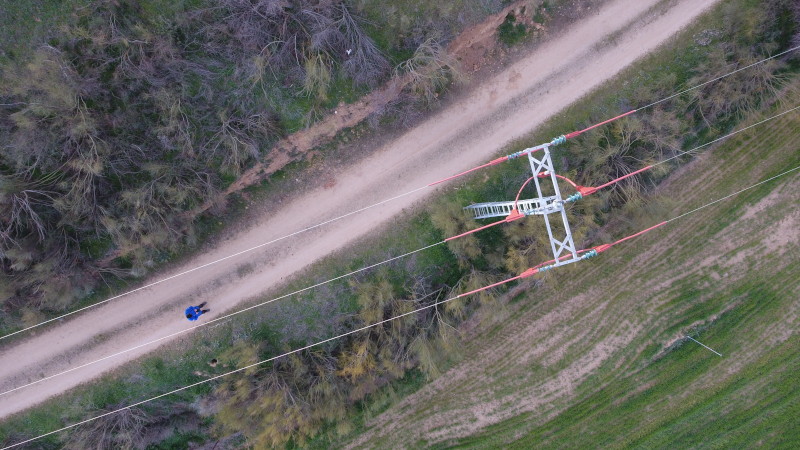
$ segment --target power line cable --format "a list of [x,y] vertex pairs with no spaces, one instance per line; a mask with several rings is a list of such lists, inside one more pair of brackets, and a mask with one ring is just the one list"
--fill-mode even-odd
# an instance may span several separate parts
[[[437,306],[479,291],[503,284],[505,282],[499,282],[475,291],[466,293],[433,303],[429,305],[361,327],[315,343],[271,357],[255,363],[194,383],[158,395],[106,413],[69,425],[5,447],[1,450],[10,449],[71,428],[96,420],[132,407],[138,406],[175,393],[180,392],[253,367],[293,354],[378,326]],[[738,194],[761,185],[795,171],[800,170],[800,165],[767,179],[699,207],[628,237],[617,241],[613,244],[619,243],[650,230],[688,215]],[[520,279],[521,275],[506,281]]]
[[226,260],[230,259],[280,241],[350,216],[412,194],[427,188],[427,185],[407,192],[356,210],[302,229],[286,235],[232,254],[159,280],[114,296],[102,301],[96,303],[59,316],[5,335],[1,336],[0,340],[66,317],[74,314],[119,298],[154,286]]
[[651,165],[650,167],[654,167],[658,165],[679,157],[696,151],[702,148],[713,144],[719,141],[762,124],[769,121],[794,111],[800,109],[800,105],[795,107],[745,127],[725,135],[686,151],[680,152],[671,157]]
[[[525,217],[525,215],[517,213],[506,218],[457,235],[452,236],[441,241],[344,274],[269,300],[201,323],[194,327],[175,332],[98,359],[5,391],[0,393],[0,397],[7,394],[38,384],[80,369],[130,352],[197,329],[203,326],[210,325],[239,314],[265,305],[324,285],[382,265],[468,235],[504,223],[508,223]],[[686,151],[616,179],[597,187],[588,188],[576,185],[569,179],[559,176],[573,185],[584,195],[588,195],[638,173],[683,155],[693,153],[699,149],[784,115],[800,108],[799,106],[778,114],[741,129],[735,131]],[[533,178],[529,178],[522,187],[529,182]],[[522,189],[516,194],[518,199]],[[532,275],[537,272],[531,272],[527,276]],[[606,249],[611,245],[606,244]]]
[[175,332],[138,345],[95,360],[40,379],[8,390],[0,393],[1,396],[26,388],[57,377],[129,352],[133,351],[188,332],[196,330],[198,328],[216,323],[233,316],[268,304],[333,282],[353,275],[431,248],[446,243],[444,240],[391,258],[312,285],[277,297],[266,301],[223,316],[218,317],[190,328]]
[[635,109],[629,111],[585,128],[562,135],[553,139],[548,143],[528,148],[522,150],[490,161],[482,165],[473,168],[452,176],[445,178],[430,184],[431,186],[451,180],[478,170],[520,157],[524,155],[543,150],[551,146],[559,145],[584,133],[598,127],[615,121],[635,113],[651,107],[657,104],[698,88],[708,84],[722,79],[746,69],[750,68],[790,52],[800,49],[800,45],[749,65],[682,91],[642,107]]
[[784,51],[746,66],[733,71],[721,76],[684,90],[649,104],[637,110],[645,109],[666,101],[706,85],[722,79],[765,62],[784,55],[794,51],[800,49],[800,45]]
[[[604,188],[612,185],[643,172],[650,170],[659,165],[667,162],[684,155],[693,153],[700,149],[747,130],[784,115],[790,112],[800,109],[800,105],[745,127],[732,132],[688,150],[679,152],[673,156],[631,172],[595,187],[579,185],[565,176],[559,175],[554,175],[559,179],[564,180],[576,189],[577,193],[568,197],[564,202],[567,203],[573,202],[592,194]],[[537,175],[539,177],[549,176],[549,172],[542,172]]]
[[695,212],[739,194],[743,192],[756,187],[773,180],[792,172],[797,171],[800,167],[798,166],[783,172],[779,174],[762,181],[751,186],[740,190],[721,198],[689,211],[674,218],[664,221],[668,223],[679,219]]
[[[7,338],[72,315],[139,291],[188,274],[204,268],[294,236],[392,201],[412,194],[444,182],[486,167],[491,166],[510,159],[510,156],[498,158],[488,163],[447,178],[426,185],[339,216],[302,229],[286,235],[210,262],[122,293],[111,297],[107,299],[78,309],[13,332],[0,336],[0,341]],[[633,113],[650,107],[708,84],[725,78],[741,71],[755,66],[780,56],[787,54],[800,48],[797,46],[749,65],[677,93],[647,105],[591,126],[579,131],[575,131],[564,136],[564,140],[568,136],[573,137],[604,124],[608,123]],[[559,140],[557,137],[553,142],[544,145],[549,145]],[[533,148],[542,148],[545,146],[538,146]]]

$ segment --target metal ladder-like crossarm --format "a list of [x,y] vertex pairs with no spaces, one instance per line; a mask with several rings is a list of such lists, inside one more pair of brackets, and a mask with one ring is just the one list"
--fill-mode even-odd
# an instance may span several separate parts
[[[472,211],[474,219],[480,219],[496,217],[507,217],[514,208],[515,201],[508,201],[506,202],[493,202],[474,204],[463,208]],[[547,197],[542,199],[528,199],[520,200],[517,204],[518,210],[522,215],[543,214],[557,211],[560,205],[553,204],[554,197]]]

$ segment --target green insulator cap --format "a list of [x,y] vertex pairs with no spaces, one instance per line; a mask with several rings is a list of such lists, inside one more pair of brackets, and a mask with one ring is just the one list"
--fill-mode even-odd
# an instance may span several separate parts
[[550,145],[554,146],[562,144],[566,142],[566,136],[562,135],[558,137],[553,139],[550,144]]
[[568,197],[565,201],[566,202],[575,202],[583,198],[582,194],[579,192],[576,193]]
[[583,259],[589,259],[599,255],[598,254],[596,250],[592,249],[592,250],[583,255]]

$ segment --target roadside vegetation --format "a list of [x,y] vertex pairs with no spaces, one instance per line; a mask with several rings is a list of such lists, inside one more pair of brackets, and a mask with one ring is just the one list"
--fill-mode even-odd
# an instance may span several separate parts
[[[20,140],[43,139],[41,149],[59,148],[60,162],[23,158],[33,169],[17,173],[11,164],[3,181],[29,172],[31,179],[16,190],[45,205],[19,210],[24,228],[10,228],[8,249],[45,248],[57,255],[87,241],[94,224],[114,219],[128,227],[96,243],[98,259],[120,246],[138,222],[122,221],[129,214],[157,227],[165,235],[138,234],[161,250],[172,234],[185,240],[186,223],[172,223],[151,206],[142,212],[142,191],[161,201],[161,208],[189,209],[191,200],[173,198],[169,187],[215,190],[255,157],[251,150],[287,131],[284,111],[269,108],[268,94],[246,102],[244,94],[220,97],[227,115],[219,115],[218,103],[204,97],[229,82],[205,73],[211,66],[198,64],[193,53],[186,53],[179,70],[157,59],[163,50],[142,47],[142,36],[131,35],[117,41],[110,31],[101,42],[80,47],[95,60],[115,63],[76,65],[66,48],[44,49],[13,84],[24,100],[7,115],[5,133]],[[237,374],[126,413],[124,417],[79,427],[75,432],[45,440],[43,446],[119,446],[159,448],[159,441],[178,445],[224,438],[254,446],[327,447],[359,434],[367,421],[403,396],[438,376],[459,359],[464,323],[508,307],[497,290],[435,308]],[[143,370],[132,367],[1,425],[0,442],[8,443],[185,384],[411,310],[510,276],[549,258],[540,241],[542,224],[533,218],[462,239],[272,307],[259,319],[236,319],[204,334],[191,357],[171,358],[187,342],[177,344],[145,362]],[[560,148],[559,171],[583,185],[597,185],[724,134],[759,111],[771,111],[796,87],[800,61],[795,53],[730,77],[584,136]],[[612,83],[506,151],[511,152],[648,103],[800,43],[800,9],[790,0],[733,0],[725,3],[670,47],[627,71],[637,82]],[[365,243],[354,256],[336,257],[320,264],[304,280],[320,281],[478,226],[461,211],[468,203],[512,197],[528,175],[511,164],[489,171],[489,182],[470,181],[426,211],[397,224],[394,232]],[[172,161],[194,161],[196,171],[181,172],[158,156],[137,171],[132,165],[149,160],[146,149],[132,162],[114,151],[131,145],[123,131],[95,131],[101,121],[131,120],[132,111],[117,111],[117,96],[94,98],[86,105],[105,105],[105,114],[94,117],[78,98],[82,83],[121,83],[135,104],[158,105],[157,100],[132,90],[150,86],[137,77],[149,70],[160,75],[159,89],[196,89],[190,109],[168,102],[150,119],[157,132],[142,123],[133,142],[170,143]],[[634,228],[632,223],[657,185],[689,156],[578,202],[570,212],[570,222],[580,247],[599,244]],[[297,95],[323,103],[334,97],[328,81],[344,76],[355,89],[381,79],[394,64],[384,63],[398,44],[377,33],[371,42],[382,57],[372,56],[363,83],[345,69],[341,54],[320,52],[299,65],[287,59],[286,65],[312,78],[296,77]],[[105,208],[87,201],[110,176],[92,175],[93,163],[109,168],[124,188]],[[70,201],[85,208],[60,235],[42,225],[41,238],[33,215],[53,214],[54,223],[67,223],[57,206]],[[17,271],[9,264],[5,275],[17,282],[47,260],[33,252]],[[427,38],[410,45],[401,65],[414,65],[414,53],[429,54],[440,44]],[[277,76],[250,67],[223,64],[215,70],[234,76]],[[158,261],[156,253],[145,252],[114,269],[132,271]],[[252,91],[274,88],[270,83],[293,85],[289,78],[258,78]],[[342,20],[343,7],[319,13],[331,23]],[[195,141],[197,134],[181,132],[182,122],[202,130],[208,141]],[[594,393],[600,405],[609,409],[613,392]],[[374,21],[376,12],[357,2],[353,9]],[[593,402],[570,410],[575,418],[594,410]],[[554,433],[571,420],[566,414],[551,424]],[[107,270],[81,262],[68,270]],[[268,38],[248,35],[235,42],[268,42]],[[630,400],[624,405],[637,415],[642,405]],[[24,130],[15,120],[45,124]],[[62,93],[64,78],[74,72],[75,80]],[[498,442],[480,435],[475,442],[492,445]],[[37,185],[43,177],[55,177],[50,184]],[[174,112],[172,125],[159,122]],[[563,439],[582,438],[578,429]],[[101,427],[109,433],[92,433],[93,427]],[[133,441],[134,436],[149,436],[153,439]],[[98,435],[108,442],[89,442]],[[228,94],[241,86],[230,83]],[[524,300],[535,297],[535,286]],[[245,139],[257,132],[257,142]],[[135,27],[122,24],[132,34]]]
[[[184,0],[180,2],[118,0],[75,1],[60,4],[20,2],[4,6],[2,30],[11,43],[0,56],[0,174],[0,330],[8,330],[37,323],[52,314],[98,298],[196,246],[214,228],[211,216],[222,214],[226,205],[216,205],[206,217],[197,218],[192,212],[233,182],[246,168],[271,159],[270,148],[280,138],[308,126],[342,102],[352,102],[396,74],[413,76],[403,111],[425,108],[452,79],[443,44],[462,28],[501,7],[497,2],[463,2],[441,5],[409,1],[392,14],[377,1]],[[463,14],[457,17],[450,14],[457,5]]]
[[528,35],[527,27],[522,23],[518,23],[516,17],[512,12],[506,16],[504,21],[498,29],[498,39],[505,44],[509,46],[519,43]]

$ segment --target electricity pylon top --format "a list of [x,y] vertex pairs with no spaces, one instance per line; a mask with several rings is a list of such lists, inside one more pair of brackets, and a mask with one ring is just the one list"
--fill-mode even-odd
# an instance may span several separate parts
[[[561,196],[549,148],[552,142],[520,151],[510,157],[526,155],[530,164],[537,197],[518,201],[492,202],[474,204],[466,207],[473,212],[475,219],[480,219],[494,217],[506,217],[513,213],[515,208],[520,215],[541,215],[544,219],[549,238],[551,249],[554,256],[554,266],[558,266],[572,263],[582,259],[578,256],[564,207],[565,202]],[[555,234],[550,220],[558,220],[559,215],[563,226],[563,233]],[[555,194],[548,196],[543,195],[542,184],[547,184],[548,178]],[[541,150],[543,155],[539,158],[533,155]],[[550,217],[556,215],[555,219]]]

